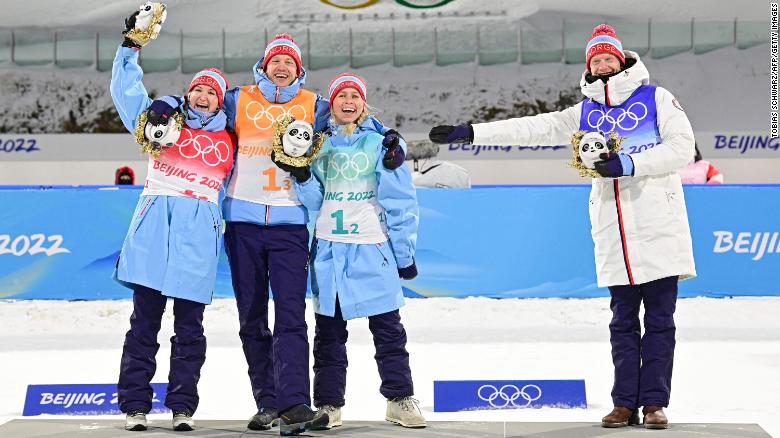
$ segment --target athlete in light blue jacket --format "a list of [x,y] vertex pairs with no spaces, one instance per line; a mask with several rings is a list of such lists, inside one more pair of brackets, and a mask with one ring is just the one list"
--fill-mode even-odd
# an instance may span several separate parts
[[[150,382],[156,371],[155,356],[160,346],[157,339],[168,298],[172,298],[175,336],[171,338],[170,368],[165,405],[173,411],[174,430],[192,430],[194,423],[192,417],[199,403],[197,387],[206,351],[206,340],[202,323],[205,306],[211,302],[215,282],[221,235],[220,192],[233,166],[234,136],[226,130],[226,117],[221,108],[229,82],[218,69],[208,69],[198,72],[190,83],[186,100],[172,101],[167,105],[154,105],[142,82],[143,72],[138,62],[141,46],[127,37],[114,58],[110,88],[113,101],[125,127],[131,133],[136,129],[139,115],[146,113],[148,124],[167,126],[174,111],[182,112],[185,120],[178,138],[148,154],[147,177],[114,272],[115,279],[133,290],[133,311],[123,347],[117,393],[120,410],[127,414],[125,428],[133,431],[146,430],[146,415],[152,408],[153,392]],[[127,20],[128,30],[134,26],[137,12]]]
[[329,417],[328,428],[340,425],[346,380],[347,357],[346,352],[347,320],[367,316],[376,348],[376,359],[382,381],[379,392],[388,399],[386,419],[407,427],[424,427],[426,423],[413,396],[413,387],[405,334],[398,309],[404,304],[400,278],[413,279],[417,274],[414,256],[419,221],[416,194],[408,169],[404,166],[390,171],[383,166],[382,136],[377,129],[377,121],[367,113],[365,80],[353,74],[343,74],[336,77],[329,86],[329,98],[332,115],[328,137],[310,168],[296,168],[274,161],[294,176],[298,198],[309,210],[318,210],[312,253],[312,287],[316,321],[314,348],[314,404]]

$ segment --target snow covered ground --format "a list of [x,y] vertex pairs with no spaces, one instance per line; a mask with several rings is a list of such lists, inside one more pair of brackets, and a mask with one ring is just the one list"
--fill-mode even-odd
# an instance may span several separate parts
[[[607,299],[458,299],[439,298],[409,300],[401,312],[408,334],[417,397],[428,420],[535,421],[596,422],[611,409],[610,394],[612,373],[608,335],[609,312]],[[677,345],[671,406],[666,410],[672,422],[701,423],[758,423],[772,436],[780,437],[780,381],[777,377],[780,361],[780,297],[713,299],[700,298],[679,300],[677,315]],[[21,415],[27,384],[78,383],[112,383],[117,379],[121,347],[132,305],[125,300],[84,302],[29,301],[0,301],[0,423]],[[468,380],[473,379],[585,379],[589,409],[546,409],[433,413],[433,380]],[[205,317],[208,351],[200,385],[201,403],[195,419],[248,419],[254,408],[239,340],[237,313],[233,299],[219,299],[207,308]],[[347,404],[343,412],[345,421],[384,419],[384,401],[378,392],[379,380],[373,358],[373,347],[366,319],[350,322]],[[168,370],[167,361],[172,324],[171,315],[167,312],[160,339],[156,382],[163,382]],[[312,339],[313,317],[310,307],[307,316]],[[167,420],[167,415],[151,417]]]

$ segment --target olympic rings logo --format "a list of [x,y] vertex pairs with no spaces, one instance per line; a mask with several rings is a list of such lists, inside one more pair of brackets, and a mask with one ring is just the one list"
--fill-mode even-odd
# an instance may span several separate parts
[[326,180],[334,180],[340,178],[349,181],[353,181],[368,170],[371,165],[368,155],[363,152],[359,152],[351,156],[344,152],[337,152],[331,154],[316,161],[315,164],[320,172],[326,176]]
[[[645,104],[641,102],[635,102],[626,109],[618,108],[611,108],[605,112],[600,109],[594,109],[587,115],[587,121],[590,127],[603,132],[607,132],[614,131],[616,127],[623,131],[630,131],[634,129],[638,126],[640,121],[644,119],[648,114],[648,110]],[[635,106],[638,106],[637,112],[633,111]],[[616,117],[612,114],[619,113]],[[594,122],[594,114],[597,115]],[[625,121],[629,118],[629,122]]]
[[211,167],[215,167],[227,161],[230,157],[230,146],[225,142],[220,140],[215,143],[213,139],[203,134],[199,134],[193,137],[193,132],[185,128],[182,132],[187,134],[188,138],[181,139],[177,144],[181,156],[192,159],[200,156],[202,161],[207,165]]
[[265,108],[260,102],[252,101],[245,107],[245,114],[248,119],[253,122],[256,128],[262,130],[266,130],[271,128],[275,122],[284,120],[287,116],[291,116],[296,120],[304,120],[307,116],[307,111],[301,104],[292,105],[289,109],[279,105],[271,105]]
[[[379,0],[319,0],[323,3],[340,9],[348,10],[352,10],[364,8],[371,6],[379,2]],[[454,0],[394,0],[399,4],[406,7],[418,9],[426,9],[439,7],[448,4]]]
[[[519,390],[517,386],[509,384],[502,386],[500,389],[493,385],[487,384],[481,386],[476,393],[481,400],[488,402],[493,408],[504,408],[510,406],[521,408],[529,407],[533,401],[540,399],[542,395],[542,391],[538,386],[531,384],[525,385]],[[526,401],[524,404],[515,402],[520,398]]]

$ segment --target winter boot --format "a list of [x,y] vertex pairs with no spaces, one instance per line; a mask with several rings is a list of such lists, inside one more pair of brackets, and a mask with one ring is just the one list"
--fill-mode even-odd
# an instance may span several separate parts
[[247,425],[248,429],[258,431],[263,430],[267,430],[278,425],[279,423],[279,417],[277,409],[267,408],[260,408],[256,414],[252,417]]
[[419,401],[409,396],[405,397],[396,397],[387,401],[386,420],[408,428],[425,428],[427,424],[418,406]]
[[129,431],[147,431],[147,426],[146,413],[142,411],[134,410],[126,414],[126,418],[125,429]]
[[341,407],[336,406],[327,404],[319,407],[318,412],[319,413],[321,412],[327,414],[329,420],[327,424],[323,426],[316,428],[312,428],[312,430],[328,430],[334,427],[342,426],[341,411]]
[[192,413],[185,411],[174,411],[173,413],[172,426],[175,431],[192,431],[194,427],[194,421],[192,418]]
[[311,430],[315,428],[320,428],[328,424],[329,420],[327,413],[313,410],[307,405],[303,404],[299,404],[288,409],[280,415],[280,435],[286,436],[297,435],[307,430]]
[[639,424],[638,410],[634,410],[624,407],[614,407],[612,411],[606,416],[602,418],[601,426],[607,428],[616,428]]
[[668,429],[668,420],[664,412],[662,407],[658,406],[645,406],[642,411],[644,416],[643,421],[644,427],[648,429]]

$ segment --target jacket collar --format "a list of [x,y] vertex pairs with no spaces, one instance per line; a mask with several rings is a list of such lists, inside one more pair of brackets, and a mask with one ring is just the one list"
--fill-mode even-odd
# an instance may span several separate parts
[[293,99],[298,93],[300,89],[305,83],[306,77],[306,73],[305,69],[301,68],[302,74],[291,85],[283,87],[277,87],[265,73],[262,69],[261,59],[253,66],[253,71],[255,82],[263,95],[269,103],[286,103]]

